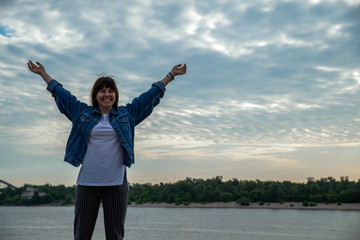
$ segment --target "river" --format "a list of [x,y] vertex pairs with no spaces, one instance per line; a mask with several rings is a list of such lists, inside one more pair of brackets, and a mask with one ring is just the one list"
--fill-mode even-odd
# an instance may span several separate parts
[[[271,209],[245,209],[223,208],[175,208],[129,207],[126,222],[125,240],[183,240],[187,239],[198,240],[299,240],[360,240],[360,211],[321,210]],[[0,240],[65,240],[72,239],[73,207],[0,207]],[[105,239],[104,234],[103,218],[102,211],[100,211],[93,237],[94,240]]]

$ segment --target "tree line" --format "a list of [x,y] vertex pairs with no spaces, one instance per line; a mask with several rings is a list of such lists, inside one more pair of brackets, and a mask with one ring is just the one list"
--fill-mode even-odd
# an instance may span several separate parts
[[341,177],[339,182],[331,177],[316,180],[313,178],[308,178],[306,183],[296,183],[288,181],[263,181],[257,180],[253,181],[233,179],[224,182],[222,176],[218,176],[213,178],[204,180],[200,179],[187,178],[172,184],[171,183],[149,184],[135,184],[132,186],[129,201],[139,204],[147,202],[162,202],[188,205],[192,202],[199,203],[235,201],[243,205],[247,205],[251,202],[271,203],[274,202],[302,202],[325,203],[360,203],[360,178],[357,182],[349,181],[348,177]]
[[[155,203],[161,202],[187,205],[193,203],[227,202],[234,201],[242,205],[247,205],[252,202],[258,202],[261,204],[279,202],[300,202],[313,204],[320,203],[360,203],[360,178],[357,182],[348,180],[348,177],[341,177],[339,181],[332,177],[322,178],[321,179],[307,178],[307,182],[301,183],[286,181],[239,180],[234,178],[225,182],[221,176],[217,176],[209,179],[202,179],[188,178],[172,183],[166,183],[152,184],[148,183],[142,184],[135,183],[130,186],[129,199],[129,203],[134,203],[139,204],[148,202]],[[74,199],[76,186],[52,186],[47,184],[42,186],[24,185],[23,187],[14,189],[8,188],[0,189],[0,205],[26,205],[49,204],[72,204]],[[29,199],[22,197],[21,194],[28,186],[31,186],[39,190]],[[43,192],[43,196],[40,196],[39,192]]]
[[[73,203],[73,202],[75,196],[75,192],[76,186],[67,186],[63,185],[53,186],[49,184],[39,186],[35,185],[26,184],[22,187],[18,188],[12,188],[8,187],[6,188],[0,189],[0,205],[15,205],[19,206],[30,205],[39,205],[50,204],[65,205]],[[25,192],[28,187],[32,187],[36,190],[31,198],[23,197],[21,193]]]

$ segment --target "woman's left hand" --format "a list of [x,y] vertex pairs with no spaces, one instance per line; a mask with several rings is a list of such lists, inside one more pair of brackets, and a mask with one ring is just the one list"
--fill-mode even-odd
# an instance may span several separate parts
[[177,64],[179,65],[175,65],[172,69],[170,73],[175,77],[177,75],[182,75],[186,73],[186,64]]

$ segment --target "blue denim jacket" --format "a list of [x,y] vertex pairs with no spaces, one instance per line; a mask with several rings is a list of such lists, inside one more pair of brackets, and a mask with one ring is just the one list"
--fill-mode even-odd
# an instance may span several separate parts
[[[101,119],[101,112],[99,108],[95,108],[80,101],[68,91],[56,80],[52,80],[48,83],[47,90],[51,92],[56,102],[59,111],[65,115],[72,123],[72,128],[67,142],[64,160],[65,161],[77,167],[81,164],[86,154],[88,141],[90,134],[93,128]],[[135,162],[134,151],[134,134],[135,126],[151,114],[155,106],[159,103],[165,92],[165,85],[160,81],[154,83],[150,89],[136,98],[125,106],[116,107],[117,109],[113,108],[110,113],[109,120],[111,125],[117,134],[119,140],[126,151],[123,164],[129,167]]]

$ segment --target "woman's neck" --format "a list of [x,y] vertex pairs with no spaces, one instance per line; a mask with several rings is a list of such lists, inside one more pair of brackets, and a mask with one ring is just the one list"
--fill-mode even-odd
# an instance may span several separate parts
[[107,108],[99,107],[102,114],[109,114],[112,108],[113,107]]

